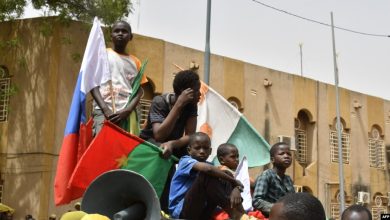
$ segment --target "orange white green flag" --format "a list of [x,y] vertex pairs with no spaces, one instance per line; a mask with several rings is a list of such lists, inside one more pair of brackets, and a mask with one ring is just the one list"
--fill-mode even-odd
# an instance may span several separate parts
[[208,134],[211,139],[212,152],[209,159],[217,163],[216,153],[218,146],[223,143],[229,143],[233,144],[239,149],[240,162],[245,155],[247,159],[249,168],[250,167],[262,166],[270,162],[269,145],[265,140],[248,121],[241,112],[240,112],[223,97],[210,87],[203,83],[201,84],[201,97],[198,106],[197,130]]

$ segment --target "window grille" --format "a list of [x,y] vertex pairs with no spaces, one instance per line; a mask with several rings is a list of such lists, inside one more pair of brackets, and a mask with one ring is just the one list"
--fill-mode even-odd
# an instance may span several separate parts
[[297,157],[298,158],[296,158],[299,163],[306,164],[307,162],[307,135],[305,130],[297,129],[295,129],[295,134],[296,146],[297,152],[296,150]]
[[[341,215],[340,214],[340,203],[331,203],[330,205],[331,209],[331,213],[330,213],[332,218],[336,219],[340,219]],[[349,204],[345,204],[345,209],[349,207]]]
[[[337,163],[339,162],[338,155],[338,144],[337,131],[333,130],[330,131],[330,137],[329,135],[330,141],[329,139],[331,150],[331,162],[335,162]],[[348,164],[349,164],[350,154],[350,134],[343,132],[342,135],[341,139],[342,147],[342,151],[343,163]]]
[[369,154],[369,158],[370,166],[373,167],[383,169],[385,168],[385,150],[384,141],[380,139],[376,139],[370,138],[368,140]]
[[388,211],[386,206],[373,206],[371,209],[372,216],[373,218],[371,219],[376,220],[381,220],[380,215],[382,214],[386,214],[384,213],[388,214]]
[[4,181],[2,180],[0,180],[0,204],[2,202],[3,192],[3,185]]
[[9,78],[0,78],[0,122],[4,122],[8,120],[8,109],[10,92],[10,87],[11,79]]
[[140,124],[142,125],[146,123],[149,111],[151,104],[151,100],[141,99],[139,103],[139,110],[140,120]]

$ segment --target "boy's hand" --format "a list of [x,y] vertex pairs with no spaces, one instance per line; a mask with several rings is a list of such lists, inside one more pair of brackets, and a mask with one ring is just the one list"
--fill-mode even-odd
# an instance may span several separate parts
[[165,159],[167,159],[172,155],[173,149],[174,148],[172,144],[172,141],[168,141],[168,142],[163,143],[159,146],[163,149],[162,156]]
[[119,124],[122,120],[126,119],[129,115],[129,110],[128,112],[125,108],[124,110],[119,111],[115,113],[112,113],[108,118],[108,120],[115,124]]
[[234,187],[239,187],[244,188],[243,184],[238,180],[235,180],[235,182],[233,184]]
[[188,89],[183,90],[181,94],[179,96],[176,102],[178,105],[182,107],[189,103],[193,101],[194,97],[194,90],[190,88],[186,88]]
[[242,204],[241,192],[240,191],[237,187],[234,187],[230,195],[230,200],[231,208],[233,208],[237,207]]

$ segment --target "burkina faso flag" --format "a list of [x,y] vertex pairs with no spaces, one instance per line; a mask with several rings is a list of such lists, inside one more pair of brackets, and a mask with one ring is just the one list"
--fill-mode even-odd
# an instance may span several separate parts
[[154,145],[124,131],[118,127],[107,121],[100,132],[94,139],[79,161],[75,169],[69,182],[70,186],[79,188],[85,190],[95,178],[107,171],[115,169],[125,169],[134,171],[144,176],[153,186],[158,196],[160,196],[163,190],[167,178],[168,172],[174,162],[174,156],[167,160],[160,158],[161,149]]

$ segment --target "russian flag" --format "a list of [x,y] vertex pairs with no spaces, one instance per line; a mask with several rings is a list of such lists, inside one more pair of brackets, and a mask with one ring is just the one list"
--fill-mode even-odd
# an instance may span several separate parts
[[74,92],[72,101],[67,121],[62,145],[59,156],[54,184],[55,205],[66,204],[82,196],[84,190],[71,187],[69,181],[78,161],[78,156],[80,137],[80,126],[85,126],[86,120],[86,111],[85,104],[87,95],[90,90],[104,82],[110,80],[109,68],[105,42],[103,33],[101,29],[99,20],[95,17],[93,25],[89,36],[77,82]]

